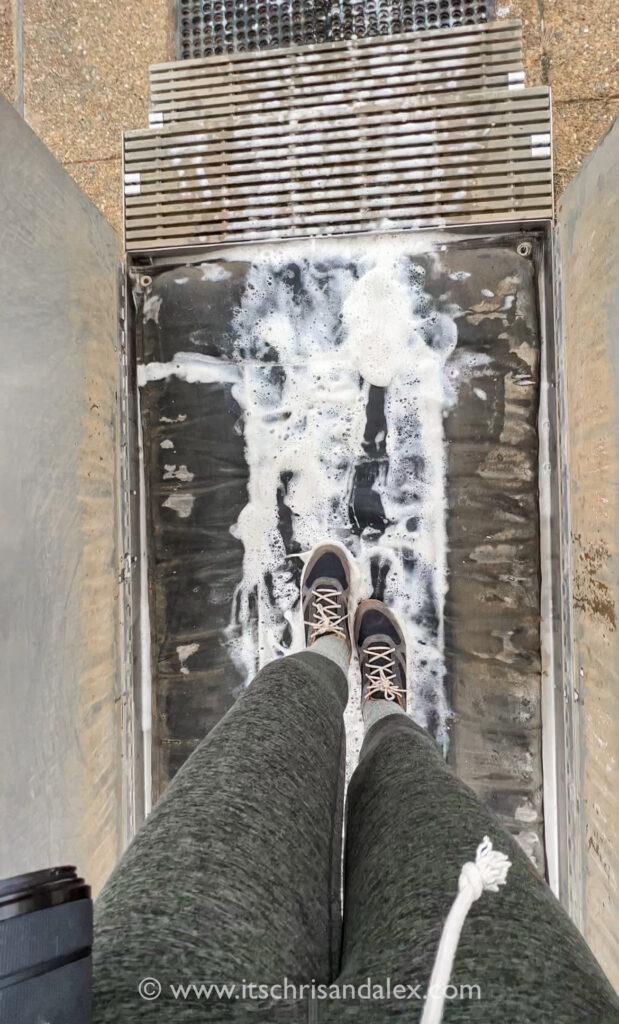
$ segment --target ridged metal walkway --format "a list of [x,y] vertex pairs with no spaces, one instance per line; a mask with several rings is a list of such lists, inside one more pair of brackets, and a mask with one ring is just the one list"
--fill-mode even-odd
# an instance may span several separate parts
[[176,249],[240,241],[423,227],[549,219],[553,215],[550,94],[547,88],[524,89],[519,22],[496,22],[461,30],[444,30],[402,36],[178,62],[151,68],[151,128],[126,133],[124,143],[126,249],[131,252]]

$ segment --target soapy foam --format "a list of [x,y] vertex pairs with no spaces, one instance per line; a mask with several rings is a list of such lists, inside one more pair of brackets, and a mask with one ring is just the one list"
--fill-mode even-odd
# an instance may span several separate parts
[[[235,593],[228,635],[231,655],[249,682],[259,667],[275,657],[305,646],[299,604],[300,560],[324,540],[339,542],[355,560],[354,599],[371,595],[376,581],[406,630],[410,712],[421,725],[429,727],[446,749],[449,711],[443,687],[443,613],[447,568],[443,413],[453,397],[455,324],[447,315],[434,312],[423,289],[423,269],[406,255],[384,246],[322,262],[317,251],[293,264],[271,249],[255,254],[235,321],[236,337],[231,361],[179,352],[171,363],[153,363],[137,368],[140,386],[173,374],[184,380],[228,384],[241,409],[248,474],[248,500],[231,532],[244,544],[243,577]],[[357,668],[353,662],[347,720],[350,766],[354,763],[362,737]],[[373,437],[367,436],[368,404],[377,400],[383,418]],[[359,467],[366,467],[370,475],[360,504]],[[364,518],[368,503],[376,505],[379,523]],[[206,279],[216,280],[226,276],[206,272]]]

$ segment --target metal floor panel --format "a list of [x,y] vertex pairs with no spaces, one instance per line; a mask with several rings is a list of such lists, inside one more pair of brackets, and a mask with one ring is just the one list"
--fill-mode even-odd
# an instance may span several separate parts
[[[426,556],[423,509],[411,510],[431,476],[433,449],[425,443],[413,460],[394,418],[398,398],[407,424],[418,423],[420,394],[405,368],[387,387],[364,387],[355,368],[352,392],[330,374],[346,336],[340,321],[346,307],[344,281],[359,281],[370,267],[383,267],[385,239],[323,241],[307,246],[250,247],[207,263],[172,260],[142,277],[135,298],[139,371],[146,480],[153,682],[153,797],[157,797],[206,732],[216,724],[251,675],[238,660],[238,640],[247,640],[255,657],[266,635],[282,652],[291,646],[290,621],[298,621],[299,552],[325,539],[321,496],[302,486],[305,467],[321,459],[322,447],[310,440],[300,461],[294,454],[297,435],[315,437],[316,423],[344,424],[352,410],[361,410],[360,443],[350,459],[337,431],[328,448],[343,478],[329,538],[341,540],[371,571],[377,594],[386,597],[400,564],[410,573],[409,594],[426,596],[413,609],[408,641],[412,652],[422,623],[424,659],[409,677],[414,693],[424,694],[424,664],[444,631],[444,693],[454,716],[446,721],[439,701],[429,706],[427,724],[437,736],[449,728],[449,762],[543,867],[541,775],[538,454],[539,319],[534,260],[521,254],[523,234],[459,243],[442,234],[427,250],[408,257],[405,243],[385,272],[389,281],[405,270],[408,289],[419,298],[417,325],[433,351],[442,345],[439,324],[452,317],[457,341],[444,370],[458,395],[443,409],[447,590],[430,585],[433,577],[414,575]],[[256,499],[273,508],[273,528],[261,539],[260,578],[254,595],[251,573],[257,559],[237,528]],[[255,461],[260,423],[269,426],[276,472]],[[181,372],[182,359],[225,369],[211,379]],[[281,315],[288,327],[275,337],[265,325]],[[283,602],[273,581],[289,579],[291,589]],[[347,713],[358,716],[358,694],[353,690]],[[286,384],[299,387],[299,400],[291,405]],[[416,350],[411,348],[410,364],[423,374]],[[427,697],[441,693],[431,675]],[[321,336],[320,324],[341,325]],[[259,381],[271,381],[265,399]],[[324,476],[330,478],[332,461],[325,461]],[[294,359],[286,347],[289,327]],[[385,480],[394,484],[386,501]],[[249,400],[255,386],[262,398]],[[406,530],[393,529],[406,518]]]

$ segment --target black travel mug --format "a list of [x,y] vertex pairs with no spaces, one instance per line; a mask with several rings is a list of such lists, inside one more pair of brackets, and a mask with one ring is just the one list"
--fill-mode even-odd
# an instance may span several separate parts
[[91,982],[92,904],[90,887],[77,874],[74,867],[57,867],[10,878],[0,881],[0,1024],[89,1024],[91,1017]]

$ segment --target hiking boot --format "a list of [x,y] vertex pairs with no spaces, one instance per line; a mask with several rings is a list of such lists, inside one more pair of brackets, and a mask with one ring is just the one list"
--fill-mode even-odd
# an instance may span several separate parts
[[308,647],[322,636],[335,635],[345,640],[350,655],[352,645],[348,617],[350,578],[350,567],[344,551],[334,545],[324,544],[314,550],[304,568],[301,583],[301,599],[305,631],[306,646]]
[[380,700],[395,701],[402,709],[406,711],[406,647],[403,632],[394,615],[382,602],[372,599],[361,601],[356,612],[354,632],[361,672],[362,702]]

